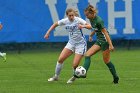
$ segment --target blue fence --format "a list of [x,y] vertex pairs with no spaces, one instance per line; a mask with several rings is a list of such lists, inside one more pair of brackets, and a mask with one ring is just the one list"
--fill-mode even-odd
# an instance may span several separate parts
[[[139,27],[140,21],[139,22],[140,13],[139,8],[140,0],[0,0],[0,20],[3,24],[3,28],[0,32],[0,43],[6,43],[15,42],[19,43],[24,42],[63,42],[68,40],[68,34],[63,27],[58,27],[52,32],[49,40],[45,40],[43,37],[49,27],[56,21],[65,17],[65,10],[70,7],[76,8],[79,11],[80,17],[88,21],[85,17],[84,14],[84,9],[88,4],[89,3],[97,7],[98,11],[98,15],[100,15],[105,22],[105,26],[106,26],[111,35],[112,39],[140,39],[140,25]],[[87,35],[91,32],[89,31],[84,29],[84,34]]]

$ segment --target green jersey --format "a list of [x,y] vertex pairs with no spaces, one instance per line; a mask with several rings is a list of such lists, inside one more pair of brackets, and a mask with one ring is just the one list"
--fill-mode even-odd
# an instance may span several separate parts
[[103,20],[98,16],[94,16],[96,17],[93,19],[89,19],[91,24],[94,29],[96,33],[97,39],[99,41],[106,41],[106,39],[104,35],[101,30],[104,28],[105,28]]

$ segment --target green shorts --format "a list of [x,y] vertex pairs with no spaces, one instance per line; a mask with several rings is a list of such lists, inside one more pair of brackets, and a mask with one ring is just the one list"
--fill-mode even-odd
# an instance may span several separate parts
[[104,41],[96,41],[95,44],[96,45],[100,46],[102,51],[104,51],[108,49],[109,49],[109,45],[108,42]]

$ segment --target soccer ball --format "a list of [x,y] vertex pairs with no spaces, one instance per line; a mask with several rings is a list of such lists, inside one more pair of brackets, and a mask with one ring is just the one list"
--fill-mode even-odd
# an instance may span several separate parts
[[82,66],[78,66],[75,71],[75,75],[78,77],[85,76],[86,74],[86,69]]

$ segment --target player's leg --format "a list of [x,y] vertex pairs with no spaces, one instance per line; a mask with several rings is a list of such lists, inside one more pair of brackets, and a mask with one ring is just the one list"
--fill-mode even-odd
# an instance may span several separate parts
[[119,78],[116,72],[115,66],[113,64],[110,60],[110,50],[107,48],[108,44],[104,44],[106,45],[102,45],[102,51],[103,49],[102,55],[103,53],[103,59],[105,63],[109,69],[111,73],[113,76],[114,81],[113,81],[115,84],[118,83]]
[[73,83],[73,80],[74,82],[76,78],[75,71],[76,67],[77,68],[79,64],[87,49],[87,44],[85,43],[81,44],[77,44],[75,47],[75,55],[73,61],[73,66],[72,64],[73,68],[73,76],[66,82],[69,83]]
[[73,54],[73,46],[71,44],[67,43],[67,45],[65,47],[62,51],[58,59],[55,69],[55,75],[51,78],[48,79],[48,81],[57,81],[63,66],[63,63],[65,60],[66,59],[71,55]]
[[75,54],[73,61],[73,65],[72,65],[74,70],[75,69],[76,69],[80,63],[81,59],[82,59],[83,55],[79,54]]
[[57,63],[55,71],[56,76],[57,75],[59,75],[63,65],[63,63],[67,58],[73,54],[73,51],[69,49],[65,48],[64,48],[59,57]]
[[[75,70],[78,66],[83,56],[84,55],[78,54],[75,53],[74,59],[73,62],[73,72],[74,74]],[[74,80],[75,82],[76,77],[74,75],[66,82],[69,83],[73,83]]]
[[90,66],[91,60],[92,59],[90,59],[92,55],[96,54],[100,49],[100,46],[96,44],[95,44],[86,52],[85,57],[85,59],[83,67],[86,69],[87,72]]
[[2,57],[5,62],[6,60],[6,53],[4,53],[0,52],[0,56]]
[[51,78],[48,79],[48,81],[57,81],[63,66],[63,63],[65,60],[66,59],[73,53],[72,51],[66,48],[64,48],[61,53],[57,62],[55,69],[55,75]]

